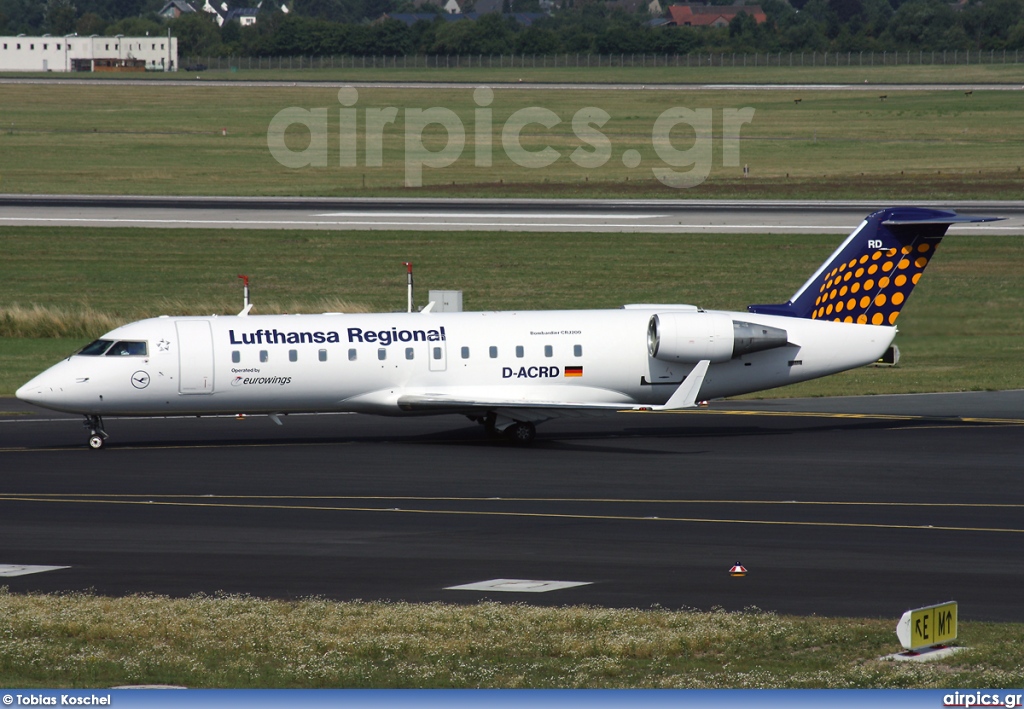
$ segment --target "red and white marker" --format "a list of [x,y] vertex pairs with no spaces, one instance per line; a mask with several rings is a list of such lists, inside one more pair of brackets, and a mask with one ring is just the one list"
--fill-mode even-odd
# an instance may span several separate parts
[[729,570],[730,575],[736,577],[741,577],[746,575],[747,569],[738,562]]

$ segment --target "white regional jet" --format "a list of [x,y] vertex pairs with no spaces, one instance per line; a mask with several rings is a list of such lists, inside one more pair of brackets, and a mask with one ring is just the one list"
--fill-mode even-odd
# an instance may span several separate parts
[[636,304],[613,310],[569,311],[343,314],[201,317],[157,317],[121,326],[31,380],[16,392],[19,399],[54,410],[84,414],[90,448],[102,449],[107,438],[102,416],[267,414],[280,424],[279,415],[296,412],[353,412],[392,415],[463,414],[522,444],[535,438],[535,424],[557,417],[618,410],[670,410],[694,407],[698,401],[747,393],[820,377],[876,362],[896,336],[895,320],[950,224],[993,220],[927,208],[890,208],[870,214],[786,303],[748,306],[748,312],[708,311],[692,305]]

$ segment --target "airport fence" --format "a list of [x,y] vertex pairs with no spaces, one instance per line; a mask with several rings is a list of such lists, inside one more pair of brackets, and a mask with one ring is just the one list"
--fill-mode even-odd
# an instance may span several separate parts
[[913,51],[773,52],[761,53],[699,52],[682,54],[644,53],[593,54],[585,53],[539,54],[496,54],[337,55],[249,56],[195,56],[187,58],[178,65],[189,71],[215,70],[344,69],[417,68],[430,69],[507,68],[692,67],[830,67],[929,65],[1018,64],[1024,56],[1019,50],[971,50],[953,49],[937,51]]

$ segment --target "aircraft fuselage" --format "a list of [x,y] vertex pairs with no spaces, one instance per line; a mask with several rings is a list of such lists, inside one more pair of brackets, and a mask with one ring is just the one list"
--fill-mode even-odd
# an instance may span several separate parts
[[[703,399],[737,395],[823,376],[876,361],[892,342],[896,328],[724,311],[701,311],[691,306],[629,306],[617,310],[184,317],[161,317],[128,324],[103,336],[115,346],[100,355],[76,354],[48,369],[19,390],[18,397],[52,409],[89,415],[140,415],[346,411],[393,415],[432,413],[429,406],[404,406],[401,399],[441,395],[457,401],[480,402],[479,409],[496,408],[487,402],[515,401],[631,407],[664,404],[700,358],[712,361],[698,395]],[[676,314],[688,321],[740,322],[784,330],[789,340],[781,347],[732,356],[732,333],[700,332],[707,342],[687,342],[686,347],[707,347],[730,337],[725,349],[670,360],[651,356],[649,333],[652,316],[666,317]],[[116,343],[129,343],[115,351]]]

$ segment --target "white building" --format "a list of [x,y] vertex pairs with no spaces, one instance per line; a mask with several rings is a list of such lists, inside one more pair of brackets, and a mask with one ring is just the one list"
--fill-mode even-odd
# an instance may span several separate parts
[[177,38],[162,36],[129,37],[123,36],[110,37],[48,36],[26,36],[0,37],[0,71],[49,71],[58,72],[81,71],[174,71],[178,69]]
[[255,25],[257,20],[258,12],[258,8],[239,8],[230,10],[224,18],[225,22],[237,20],[242,27]]

